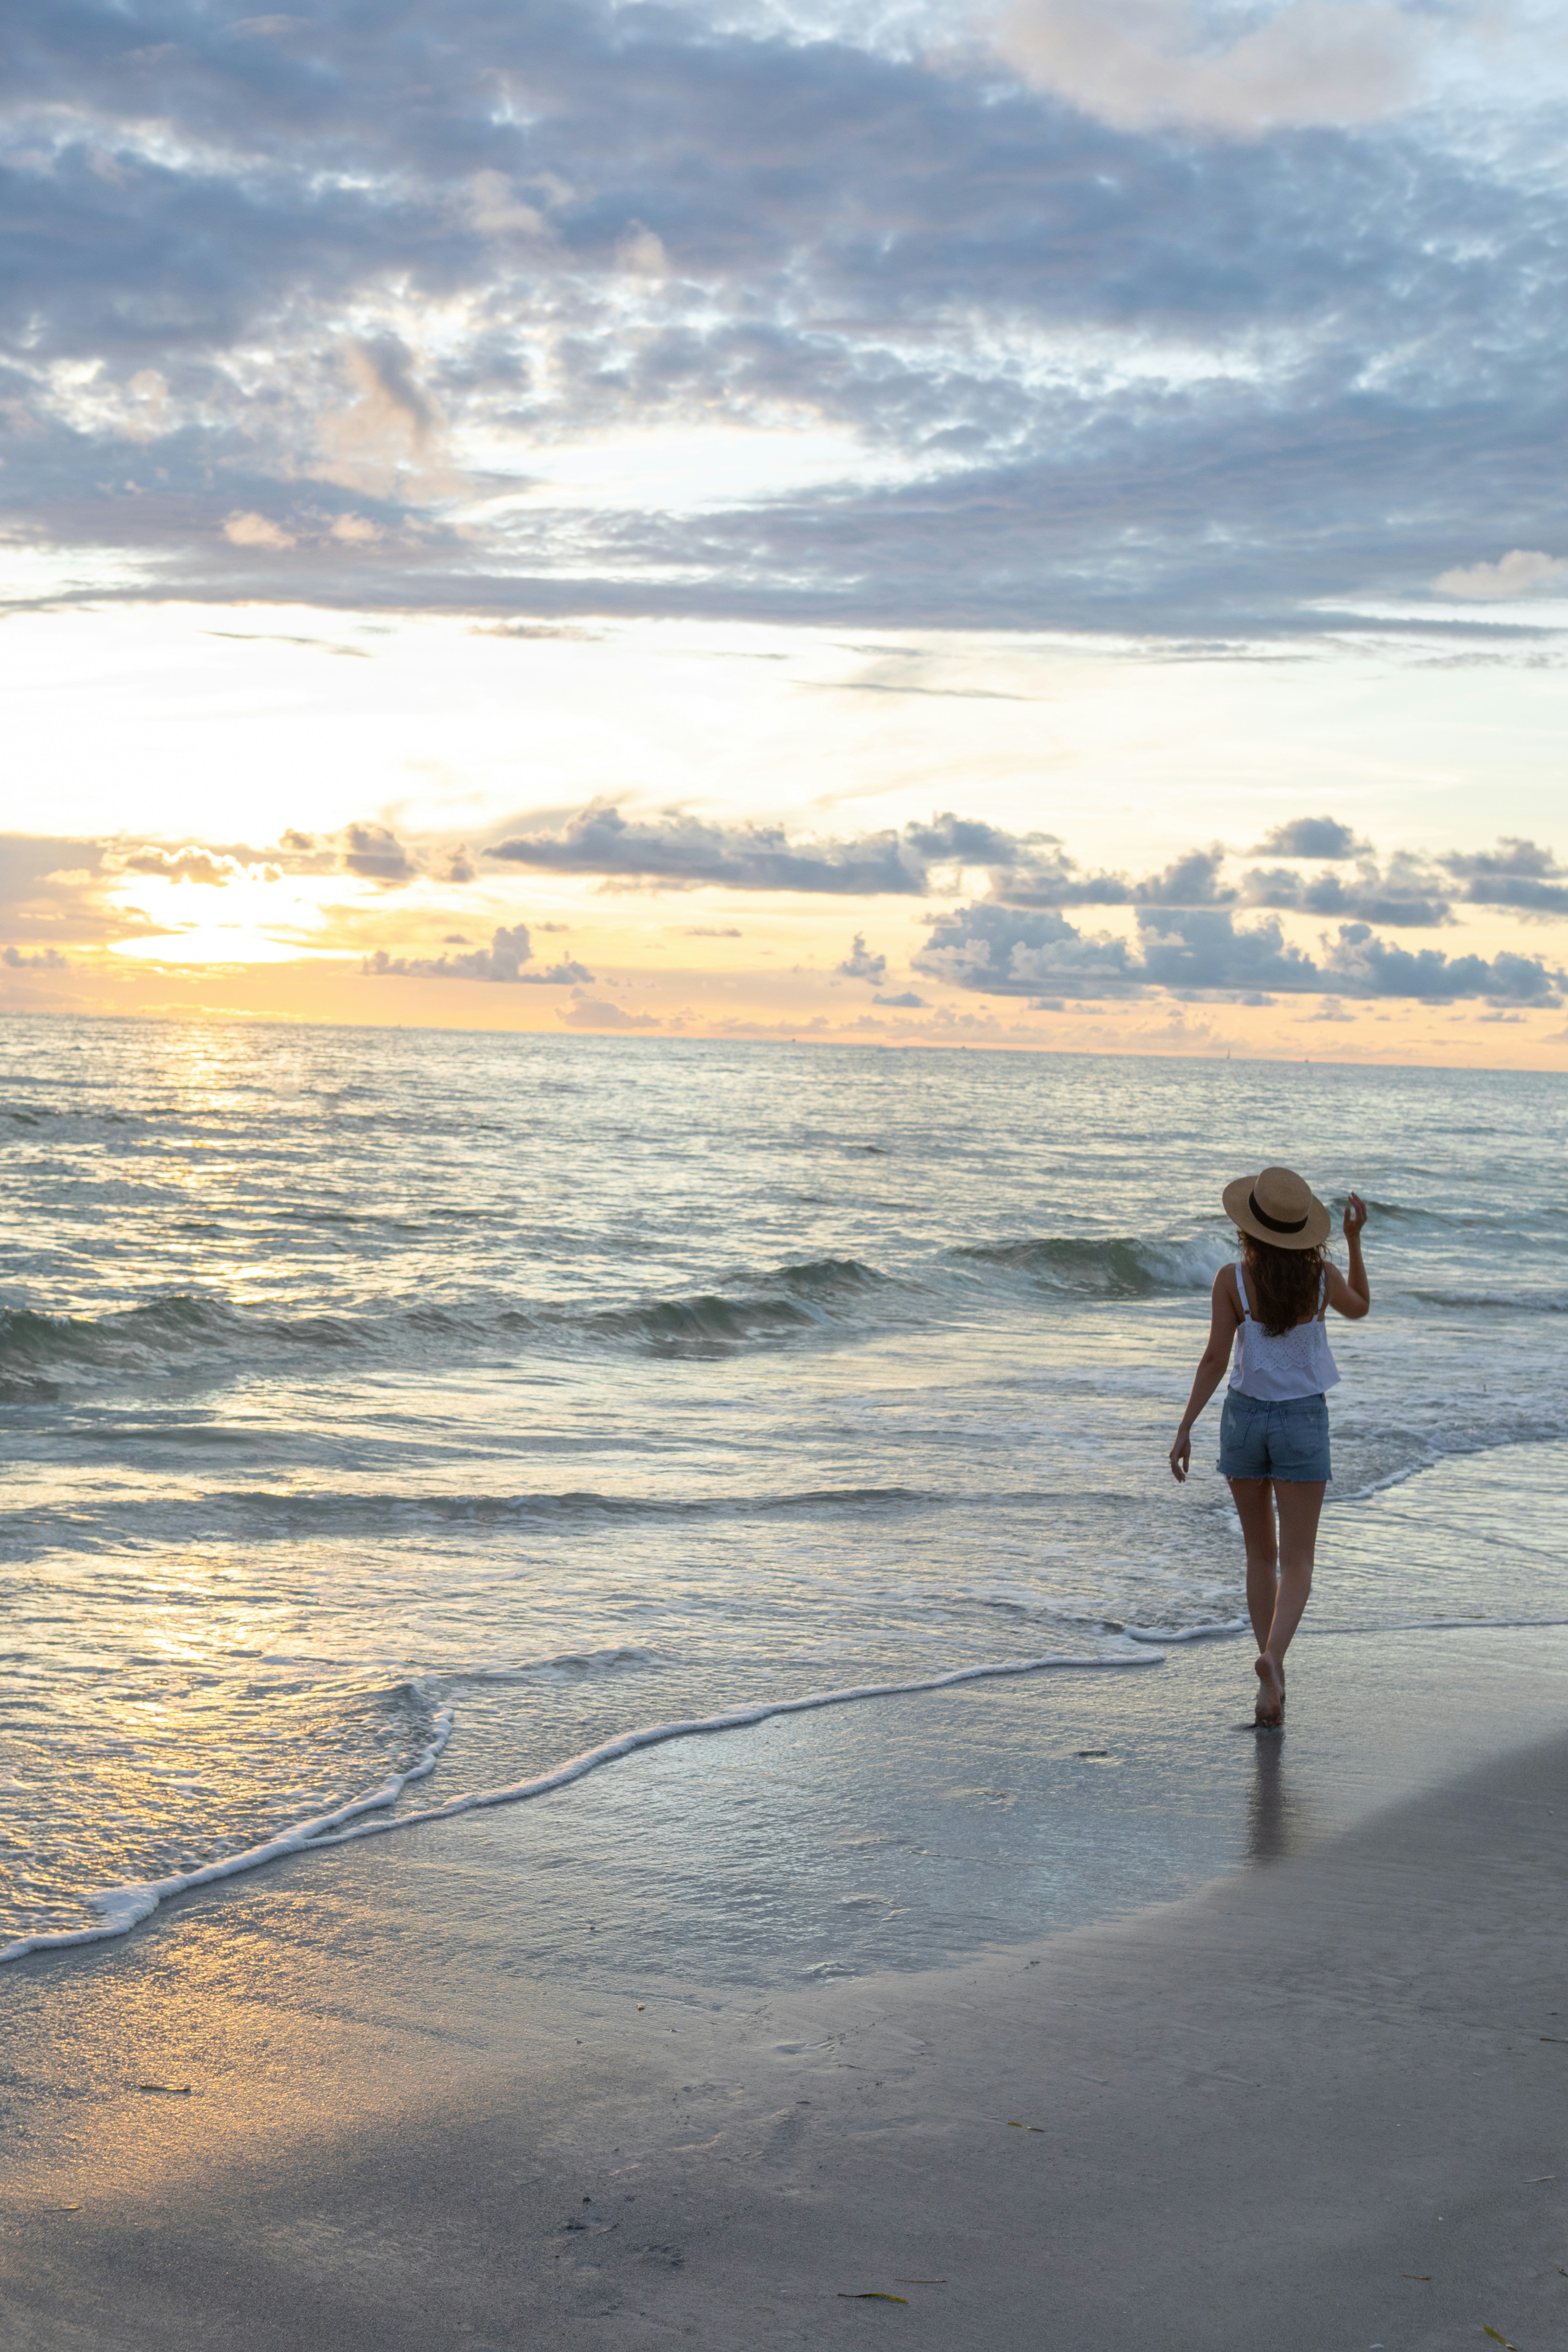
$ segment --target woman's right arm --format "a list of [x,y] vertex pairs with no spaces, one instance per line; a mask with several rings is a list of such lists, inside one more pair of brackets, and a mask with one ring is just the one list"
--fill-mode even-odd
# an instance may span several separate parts
[[1349,1265],[1344,1276],[1331,1265],[1328,1270],[1327,1302],[1347,1319],[1361,1319],[1370,1312],[1370,1288],[1362,1254],[1361,1234],[1369,1215],[1364,1201],[1353,1191],[1349,1193],[1343,1221]]
[[1190,1467],[1192,1428],[1226,1373],[1240,1317],[1236,1297],[1234,1270],[1226,1265],[1215,1275],[1211,1296],[1211,1328],[1208,1340],[1197,1367],[1189,1401],[1169,1457],[1173,1475],[1179,1483],[1184,1482]]

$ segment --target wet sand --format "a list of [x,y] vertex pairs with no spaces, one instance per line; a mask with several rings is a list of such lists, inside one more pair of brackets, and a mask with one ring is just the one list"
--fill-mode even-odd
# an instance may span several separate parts
[[[1528,2352],[1568,2341],[1568,1738],[1500,1758],[1297,1853],[1254,1841],[1255,1864],[1185,1896],[943,1969],[781,1988],[693,1984],[651,1967],[546,1979],[516,1960],[507,1916],[507,1855],[460,1827],[300,1863],[197,1897],[122,1945],[26,1961],[6,1973],[8,2160],[0,2329],[10,2352],[428,2352],[428,2347],[692,2346],[717,2352],[826,2343],[1197,2352],[1264,2341],[1287,2352],[1484,2345],[1489,2326]],[[409,1872],[437,1864],[451,1894],[438,1918],[409,1903]]]

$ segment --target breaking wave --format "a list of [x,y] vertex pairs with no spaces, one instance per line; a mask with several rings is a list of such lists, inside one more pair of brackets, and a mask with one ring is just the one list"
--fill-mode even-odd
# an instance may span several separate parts
[[1205,1287],[1223,1253],[1215,1243],[1056,1238],[963,1247],[943,1253],[910,1277],[896,1277],[851,1256],[791,1262],[766,1272],[738,1272],[710,1289],[669,1296],[567,1306],[547,1300],[479,1299],[453,1304],[370,1303],[358,1311],[276,1316],[240,1307],[220,1294],[177,1292],[100,1318],[74,1318],[17,1307],[0,1310],[0,1399],[25,1402],[95,1374],[134,1374],[215,1358],[258,1360],[272,1352],[382,1350],[458,1352],[478,1346],[610,1346],[657,1356],[723,1354],[927,1319],[978,1280],[1111,1299]]
[[952,1256],[970,1267],[1025,1276],[1044,1288],[1079,1295],[1134,1297],[1163,1291],[1205,1290],[1230,1252],[1224,1237],[1208,1236],[1184,1241],[1152,1241],[1135,1238],[1050,1237],[959,1246]]

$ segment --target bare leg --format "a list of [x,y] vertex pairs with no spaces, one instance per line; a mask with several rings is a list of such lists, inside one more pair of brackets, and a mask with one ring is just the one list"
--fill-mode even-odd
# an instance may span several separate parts
[[1284,1657],[1306,1607],[1311,1586],[1317,1531],[1326,1483],[1233,1479],[1229,1483],[1246,1545],[1248,1612],[1258,1645],[1257,1720],[1272,1725],[1282,1721],[1285,1698]]
[[1274,1484],[1279,1517],[1279,1580],[1274,1612],[1262,1654],[1272,1662],[1283,1692],[1282,1661],[1302,1617],[1311,1588],[1316,1536],[1327,1482],[1279,1481]]
[[1243,1535],[1246,1552],[1247,1608],[1259,1654],[1260,1689],[1257,1704],[1257,1719],[1272,1723],[1281,1719],[1283,1685],[1277,1693],[1264,1681],[1260,1658],[1268,1651],[1279,1597],[1279,1559],[1272,1482],[1267,1479],[1230,1479],[1229,1485]]

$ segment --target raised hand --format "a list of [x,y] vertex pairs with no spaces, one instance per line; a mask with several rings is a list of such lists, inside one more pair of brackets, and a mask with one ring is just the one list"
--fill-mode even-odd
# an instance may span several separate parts
[[1358,1238],[1368,1219],[1368,1206],[1360,1195],[1352,1191],[1348,1195],[1343,1219],[1343,1232],[1348,1242]]

